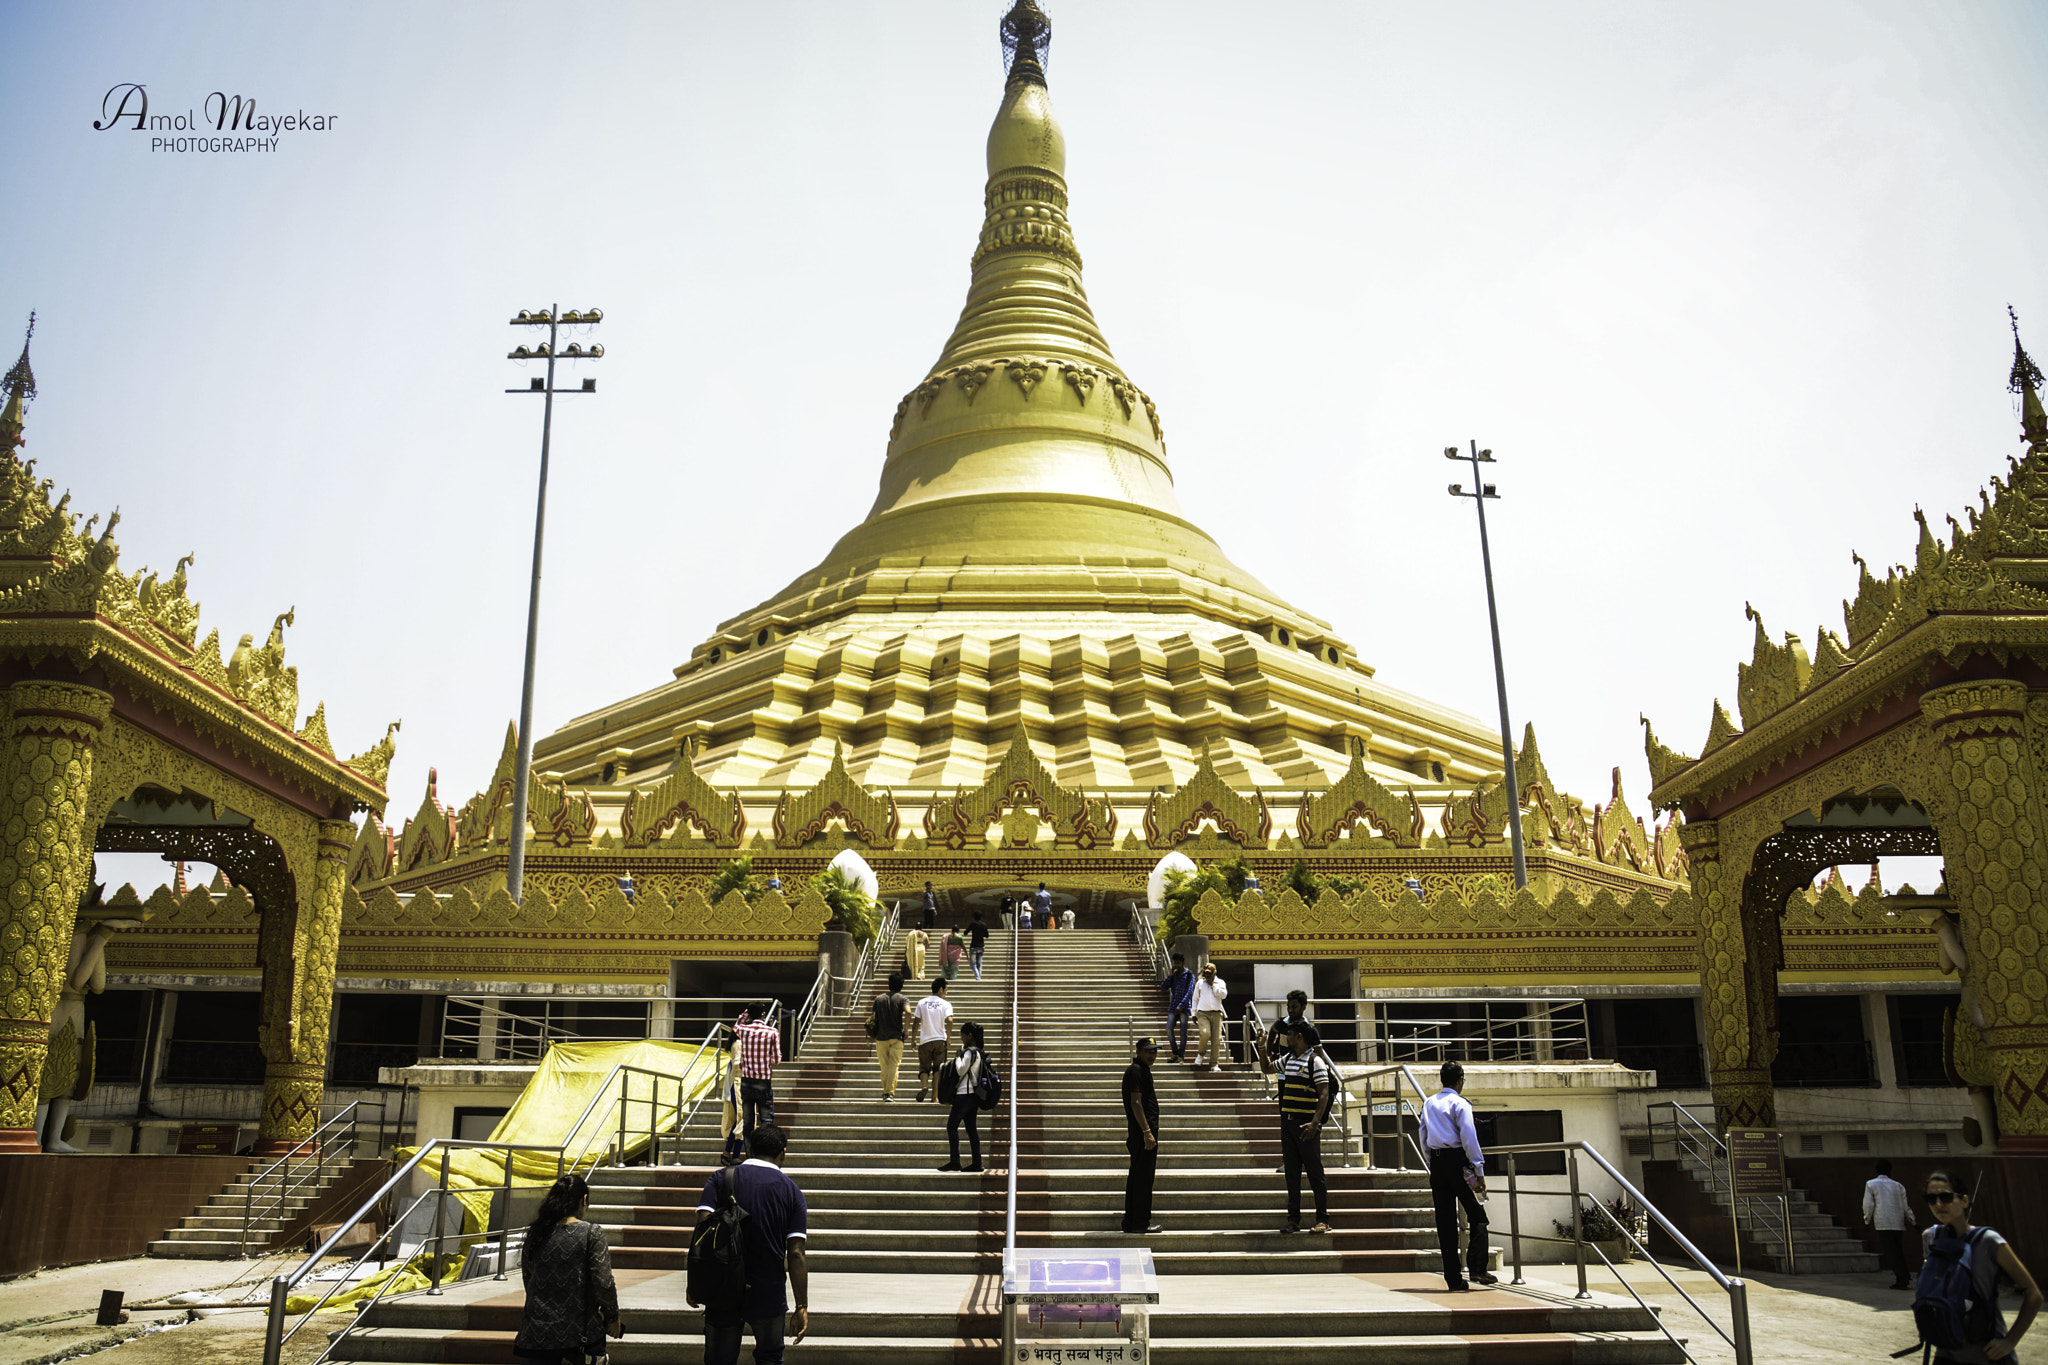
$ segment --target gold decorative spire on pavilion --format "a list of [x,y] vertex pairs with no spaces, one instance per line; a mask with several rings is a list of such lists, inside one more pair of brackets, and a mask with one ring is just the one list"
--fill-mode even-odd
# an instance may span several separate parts
[[22,445],[26,402],[35,396],[36,386],[29,359],[29,346],[35,323],[33,311],[30,315],[21,355],[0,381],[0,391],[5,393],[5,405],[0,407],[0,454],[9,453]]
[[2015,356],[2009,380],[2009,389],[2020,397],[2023,434],[2030,451],[2039,451],[2048,444],[2048,412],[2044,412],[2038,390],[2043,381],[2042,372],[2025,350],[2018,331],[2016,313],[2009,304],[2008,311],[2014,338]]

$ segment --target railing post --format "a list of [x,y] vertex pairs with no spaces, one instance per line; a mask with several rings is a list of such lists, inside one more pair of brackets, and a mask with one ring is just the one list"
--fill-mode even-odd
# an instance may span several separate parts
[[277,1275],[272,1281],[266,1325],[263,1359],[264,1365],[278,1365],[281,1354],[283,1334],[283,1324],[289,1292],[286,1277]]
[[1793,1241],[1793,1225],[1789,1202],[1789,1194],[1780,1194],[1783,1230],[1785,1236],[1786,1254],[1785,1272],[1789,1274],[1797,1273],[1796,1262],[1796,1252]]
[[1736,1365],[1753,1365],[1753,1352],[1747,1303],[1747,1287],[1745,1282],[1739,1279],[1732,1279],[1728,1287],[1731,1310],[1733,1345]]
[[442,1294],[440,1286],[447,1193],[449,1149],[443,1146],[441,1154],[439,1184],[439,1192],[435,1205],[435,1249],[430,1261],[430,1282],[429,1295],[438,1296]]
[[1519,1215],[1517,1181],[1517,1159],[1515,1153],[1507,1153],[1508,1172],[1508,1198],[1510,1213],[1510,1229],[1511,1251],[1514,1272],[1511,1283],[1517,1285],[1524,1284],[1522,1253],[1519,1236]]
[[512,1172],[513,1152],[508,1148],[502,1152],[504,1175],[504,1198],[501,1208],[501,1224],[496,1279],[502,1281],[507,1279],[507,1264],[509,1256],[509,1235],[512,1225],[511,1195],[513,1186]]
[[1568,1164],[1578,1285],[1578,1291],[1574,1298],[1583,1300],[1591,1297],[1587,1287],[1585,1248],[1577,1152],[1574,1148],[1569,1154]]

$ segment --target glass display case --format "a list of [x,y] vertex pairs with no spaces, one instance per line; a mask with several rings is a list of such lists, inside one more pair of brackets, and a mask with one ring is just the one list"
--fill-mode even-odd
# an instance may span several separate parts
[[1076,1365],[1134,1365],[1145,1360],[1149,1349],[1148,1306],[1158,1302],[1158,1284],[1152,1254],[1146,1247],[1088,1248],[1012,1248],[1005,1250],[1003,1284],[1006,1365],[1050,1365],[1053,1361]]

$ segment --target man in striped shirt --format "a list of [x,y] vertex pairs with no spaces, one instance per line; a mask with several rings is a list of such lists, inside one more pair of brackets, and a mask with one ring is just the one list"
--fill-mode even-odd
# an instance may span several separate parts
[[1268,1053],[1265,1038],[1255,1039],[1262,1072],[1278,1074],[1280,1119],[1283,1165],[1288,1185],[1288,1218],[1280,1233],[1291,1234],[1301,1232],[1302,1177],[1305,1170],[1316,1200],[1316,1222],[1309,1230],[1316,1234],[1329,1234],[1328,1189],[1321,1156],[1320,1139],[1337,1082],[1333,1069],[1320,1052],[1320,1036],[1313,1026],[1301,1021],[1287,1026],[1288,1053],[1275,1060]]
[[767,1007],[764,1001],[741,1015],[736,1032],[739,1063],[743,1138],[751,1138],[757,1123],[774,1124],[775,1115],[772,1081],[773,1067],[783,1059],[779,1031],[765,1022]]

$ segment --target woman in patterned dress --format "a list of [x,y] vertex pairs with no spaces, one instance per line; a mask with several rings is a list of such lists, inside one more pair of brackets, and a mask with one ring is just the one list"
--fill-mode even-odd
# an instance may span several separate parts
[[624,1336],[607,1243],[599,1226],[588,1221],[589,1187],[581,1175],[561,1176],[550,1189],[526,1235],[521,1265],[525,1301],[521,1326],[512,1350],[523,1359],[571,1365],[606,1355],[605,1335]]

